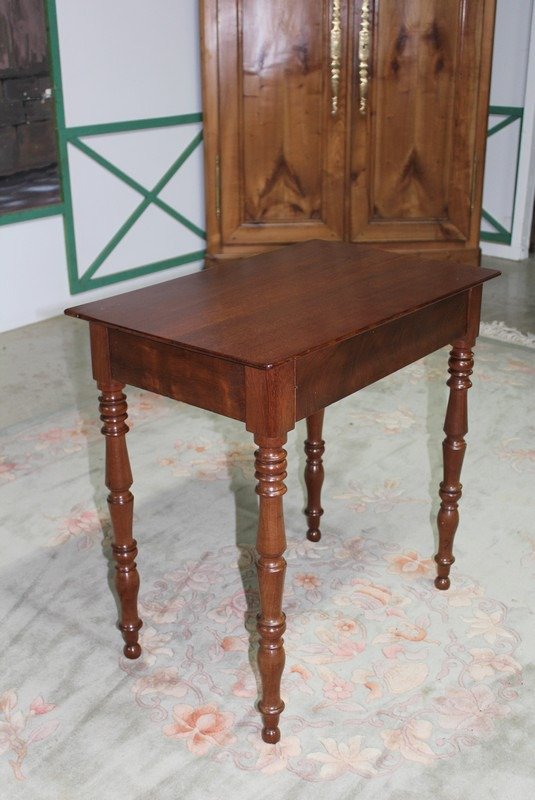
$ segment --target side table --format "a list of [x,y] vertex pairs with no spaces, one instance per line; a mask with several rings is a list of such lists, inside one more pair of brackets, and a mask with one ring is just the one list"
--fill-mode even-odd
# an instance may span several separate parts
[[106,444],[106,481],[113,531],[117,589],[121,604],[120,628],[125,642],[124,654],[133,660],[142,653],[137,636],[142,623],[137,610],[139,578],[135,562],[138,548],[132,534],[133,503],[132,478],[125,439],[127,407],[124,385],[129,384],[243,421],[258,447],[255,462],[259,508],[257,563],[260,600],[258,661],[262,684],[261,711],[264,741],[274,743],[280,739],[278,723],[284,705],[279,694],[284,661],[285,616],[282,609],[286,543],[283,512],[286,470],[285,437],[299,419],[307,418],[306,467],[308,538],[318,542],[320,533],[324,408],[449,343],[452,347],[449,360],[449,397],[444,428],[444,477],[440,485],[439,536],[436,588],[447,590],[462,487],[460,481],[467,428],[467,397],[473,365],[473,350],[479,327],[482,284],[500,272],[440,261],[429,261],[344,243],[313,241],[285,248],[103,300],[68,309],[65,313],[89,321],[93,374],[100,391],[100,410]]

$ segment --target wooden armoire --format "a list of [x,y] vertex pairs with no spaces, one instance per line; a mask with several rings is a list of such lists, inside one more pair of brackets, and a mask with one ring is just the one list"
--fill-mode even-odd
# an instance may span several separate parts
[[479,234],[495,0],[201,0],[202,53],[208,257],[217,258],[238,257],[294,242],[317,238],[348,241],[478,264]]

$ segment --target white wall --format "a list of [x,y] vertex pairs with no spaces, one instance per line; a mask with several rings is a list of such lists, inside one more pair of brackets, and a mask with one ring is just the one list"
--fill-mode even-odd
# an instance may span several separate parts
[[133,119],[149,118],[200,111],[198,0],[90,0],[56,0],[63,77],[66,123],[68,127]]
[[[196,113],[201,111],[199,56],[198,0],[157,0],[150,4],[143,0],[56,0],[66,126],[71,127]],[[62,215],[0,226],[0,331],[32,323],[61,313],[65,307],[174,277],[199,268],[199,263],[173,268],[72,296],[69,289]],[[79,274],[84,271],[142,197],[69,145],[69,154]],[[200,124],[86,138],[87,143],[150,190],[200,128]],[[204,249],[204,241],[157,209],[151,206],[98,271],[99,276],[119,273],[123,270]],[[199,227],[204,228],[202,160],[202,148],[198,148],[163,192],[161,197]]]
[[63,301],[70,300],[68,287],[63,224],[63,218],[59,216],[23,222],[0,227],[0,330],[7,330],[60,313],[60,306]]
[[[515,198],[515,187],[520,123],[516,122],[490,137],[487,144],[483,201],[483,207],[509,231],[513,222],[513,205],[515,209],[511,246],[482,242],[482,253],[512,259],[526,259],[530,236],[526,232],[530,227],[533,204],[533,184],[535,179],[533,163],[533,148],[535,101],[535,18],[533,14],[533,0],[497,0],[497,8],[490,101],[490,105],[524,107],[524,118],[520,148],[520,159]],[[494,125],[504,117],[491,117],[490,124]],[[483,223],[483,230],[493,230],[489,226]],[[531,75],[528,81],[528,71]]]
[[119,293],[182,275],[199,268],[199,264],[190,264],[72,296],[69,291],[62,216],[56,216],[0,227],[0,331],[6,331],[61,314],[66,307]]

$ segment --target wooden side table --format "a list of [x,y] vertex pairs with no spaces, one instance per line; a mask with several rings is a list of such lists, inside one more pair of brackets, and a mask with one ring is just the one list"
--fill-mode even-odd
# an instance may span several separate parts
[[93,373],[100,391],[100,410],[106,444],[106,482],[113,529],[117,589],[121,602],[120,628],[125,641],[124,654],[131,659],[140,656],[138,633],[142,624],[137,609],[139,578],[135,562],[137,547],[132,535],[133,497],[130,491],[132,479],[125,439],[127,406],[123,389],[126,383],[243,421],[258,446],[255,459],[259,511],[257,561],[260,600],[258,661],[262,684],[263,741],[274,743],[280,739],[278,724],[284,705],[279,694],[284,662],[283,635],[286,621],[282,608],[286,545],[283,512],[286,469],[285,439],[297,420],[307,418],[306,466],[308,538],[316,542],[320,537],[323,414],[325,407],[443,346],[451,343],[448,384],[450,392],[444,429],[444,478],[440,485],[439,538],[437,589],[447,589],[461,493],[460,475],[467,431],[467,396],[473,364],[472,348],[478,333],[482,284],[501,273],[447,262],[428,261],[348,244],[311,241],[68,310],[67,314],[90,322]]

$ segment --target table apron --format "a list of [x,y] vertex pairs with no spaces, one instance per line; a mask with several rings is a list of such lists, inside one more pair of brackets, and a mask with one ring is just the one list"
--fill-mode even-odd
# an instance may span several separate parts
[[[444,346],[466,335],[469,322],[469,291],[437,302],[349,339],[311,352],[296,359],[295,374],[297,388],[295,420],[302,419]],[[113,379],[242,421],[246,420],[246,386],[244,365],[218,358],[115,329],[108,329],[110,366]]]
[[245,394],[244,367],[239,364],[118,330],[109,329],[109,351],[112,379],[239,420],[245,420]]
[[296,370],[297,393],[296,406],[296,420],[302,419],[442,347],[462,338],[467,333],[469,302],[469,293],[465,292],[430,305],[340,343],[317,350],[297,359]]

